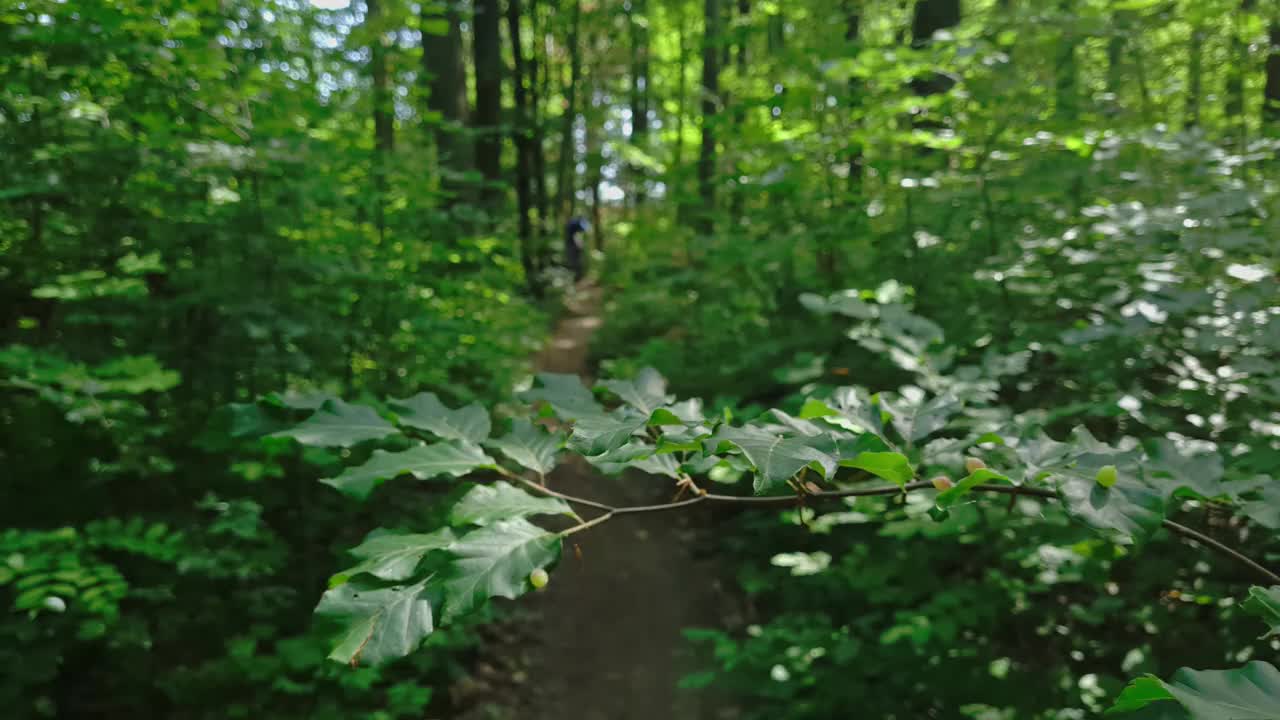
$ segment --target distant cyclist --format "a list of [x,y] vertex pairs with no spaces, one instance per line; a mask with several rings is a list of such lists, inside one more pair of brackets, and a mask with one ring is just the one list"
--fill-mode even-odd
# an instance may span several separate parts
[[584,254],[585,234],[590,228],[590,224],[586,219],[576,215],[567,222],[565,229],[565,264],[573,273],[576,280],[580,280],[584,277],[585,271]]

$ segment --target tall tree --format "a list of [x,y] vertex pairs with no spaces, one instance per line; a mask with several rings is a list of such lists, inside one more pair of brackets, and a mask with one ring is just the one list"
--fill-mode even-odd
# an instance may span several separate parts
[[501,176],[501,159],[502,139],[499,133],[501,105],[502,63],[500,42],[500,23],[501,19],[500,0],[474,0],[473,46],[475,81],[475,110],[473,125],[477,132],[476,149],[476,167],[486,181],[486,189],[482,194],[487,205],[495,204],[498,196],[496,185]]
[[[745,88],[749,73],[749,49],[751,9],[750,0],[737,0],[736,6],[737,14],[737,21],[735,51],[735,78],[740,95],[746,96]],[[730,214],[735,221],[741,217],[745,198],[743,188],[737,183],[742,174],[737,156],[742,153],[735,153],[733,170],[734,190],[731,200]],[[746,104],[744,96],[734,104],[733,119],[733,133],[740,136],[746,117]]]
[[[465,141],[457,131],[466,121],[468,112],[466,68],[464,58],[460,15],[456,2],[448,2],[443,7],[443,16],[439,12],[442,7],[423,1],[420,12],[420,22],[422,34],[422,63],[427,93],[426,108],[440,116],[441,121],[435,128],[434,135],[438,159],[442,167],[456,171],[463,169],[468,161],[466,148],[462,146]],[[443,184],[448,187],[452,184],[447,181]]]
[[1054,92],[1054,112],[1059,119],[1069,123],[1077,120],[1079,112],[1078,94],[1079,70],[1076,54],[1077,44],[1074,28],[1076,19],[1074,13],[1075,8],[1073,0],[1060,0],[1058,7],[1061,19],[1056,40],[1054,74],[1055,83]]
[[1274,127],[1280,124],[1280,18],[1273,17],[1268,26],[1269,48],[1265,66],[1264,102],[1262,114],[1265,125]]
[[371,77],[375,146],[372,168],[374,191],[372,199],[375,226],[380,240],[385,240],[386,234],[385,206],[388,183],[387,179],[389,156],[394,148],[394,101],[391,95],[385,40],[385,21],[381,0],[366,0],[365,31],[368,35],[370,54],[369,72]]
[[1202,21],[1197,20],[1193,26],[1190,38],[1190,45],[1188,49],[1188,88],[1185,103],[1185,125],[1189,128],[1199,127],[1200,121],[1200,113],[1203,78],[1203,46],[1206,36],[1205,28]]
[[1106,50],[1106,64],[1105,87],[1107,93],[1110,97],[1109,103],[1112,108],[1119,109],[1121,105],[1122,91],[1124,76],[1124,56],[1128,42],[1128,12],[1118,10],[1111,13],[1110,33],[1108,39]]
[[366,30],[369,36],[370,58],[370,71],[372,83],[373,115],[375,130],[375,141],[378,150],[383,153],[391,151],[394,146],[394,107],[389,85],[389,75],[385,40],[386,31],[382,0],[366,0]]
[[556,177],[556,212],[561,226],[567,223],[573,214],[575,197],[572,180],[573,170],[576,164],[576,144],[574,138],[574,128],[578,114],[578,88],[582,73],[582,57],[580,45],[581,11],[581,0],[571,0],[570,24],[566,40],[570,63],[568,83],[562,89],[565,100],[565,108],[562,117],[560,147]]
[[[543,98],[550,98],[550,83],[551,58],[548,49],[549,35],[538,0],[529,0],[528,16],[532,19],[532,47],[528,62],[528,85],[530,96],[528,112],[528,130],[530,137],[531,166],[533,178],[533,205],[536,215],[535,233],[540,238],[547,236],[548,207],[547,174],[545,144],[545,124]],[[540,243],[540,255],[546,255],[551,251],[548,243]]]
[[516,172],[515,183],[517,198],[518,230],[522,262],[530,289],[537,295],[540,288],[537,278],[538,270],[538,256],[534,235],[534,225],[531,217],[533,210],[533,182],[534,162],[530,124],[529,77],[529,67],[525,58],[521,28],[521,0],[508,0],[506,14],[513,59],[514,119],[512,131],[516,154]]
[[1245,70],[1249,60],[1249,44],[1244,36],[1243,28],[1247,26],[1247,21],[1254,8],[1256,0],[1241,0],[1238,11],[1232,15],[1231,34],[1231,54],[1227,69],[1224,108],[1228,124],[1236,128],[1238,135],[1242,138],[1248,123],[1245,113],[1245,99],[1244,82]]
[[[860,197],[863,177],[863,150],[861,141],[856,139],[851,142],[848,154],[848,190],[851,197],[855,198]],[[846,21],[845,37],[850,53],[856,53],[859,47],[860,39],[862,0],[845,0],[844,4]],[[862,81],[852,74],[848,82],[849,108],[854,115],[861,113],[862,97]]]
[[[631,129],[629,142],[638,149],[644,150],[649,126],[649,51],[649,34],[645,0],[623,0],[628,22],[630,47],[629,98],[630,121]],[[642,205],[646,196],[646,174],[643,164],[633,163],[630,168],[632,180],[632,198],[636,206]]]
[[720,0],[704,0],[704,23],[701,109],[702,113],[701,144],[698,165],[699,194],[702,204],[698,221],[698,230],[708,235],[714,232],[716,155],[716,124],[720,101],[719,93],[720,57],[719,49],[722,14]]

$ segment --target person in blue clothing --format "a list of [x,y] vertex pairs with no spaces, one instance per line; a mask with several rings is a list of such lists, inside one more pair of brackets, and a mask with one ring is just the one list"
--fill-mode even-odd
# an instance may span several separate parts
[[590,224],[586,219],[576,215],[567,222],[565,229],[565,259],[566,265],[573,273],[576,280],[580,280],[584,277],[585,271],[584,253],[585,249],[585,234],[590,228]]

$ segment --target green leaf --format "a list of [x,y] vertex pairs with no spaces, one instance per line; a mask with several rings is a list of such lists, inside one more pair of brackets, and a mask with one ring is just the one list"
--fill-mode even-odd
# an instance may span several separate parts
[[576,514],[568,504],[558,498],[534,495],[503,481],[498,481],[491,485],[476,485],[455,504],[450,515],[450,522],[455,525],[487,525],[495,522],[544,514],[551,515],[561,514],[576,518]]
[[1039,483],[1054,470],[1068,466],[1071,455],[1071,446],[1054,440],[1041,432],[1033,437],[1021,439],[1015,447],[1015,452],[1023,470],[1022,484],[1031,485]]
[[603,415],[605,411],[595,400],[590,390],[584,385],[578,375],[553,373],[539,373],[537,377],[540,387],[521,393],[521,399],[529,403],[546,402],[558,418],[568,421],[587,417]]
[[677,460],[672,454],[654,454],[631,463],[631,466],[649,474],[665,476],[678,480],[682,478]]
[[559,559],[562,544],[559,536],[544,530],[523,519],[495,522],[463,536],[451,549],[456,558],[451,574],[445,582],[446,600],[444,615],[446,621],[469,612],[490,597],[514,598],[527,591],[529,574],[535,569],[549,567]]
[[1242,608],[1249,613],[1259,616],[1268,625],[1268,631],[1261,637],[1265,638],[1274,635],[1280,635],[1280,586],[1265,588],[1258,586],[1252,586],[1249,592],[1249,596],[1242,604]]
[[378,415],[373,409],[366,406],[349,404],[339,399],[332,399],[324,402],[316,412],[296,427],[276,433],[272,436],[293,438],[303,445],[330,447],[350,447],[361,442],[385,438],[398,432],[392,424]]
[[751,425],[738,428],[725,426],[708,441],[708,453],[714,453],[722,444],[727,443],[738,448],[752,464],[756,471],[754,487],[757,494],[763,494],[783,487],[787,481],[803,468],[815,464],[827,478],[834,474],[837,462],[833,457],[814,448],[803,439],[786,437]]
[[1147,675],[1133,680],[1126,686],[1111,708],[1107,709],[1107,714],[1124,713],[1130,713],[1144,708],[1149,704],[1160,701],[1176,701],[1174,697],[1166,688],[1163,682],[1155,676]]
[[1245,503],[1241,508],[1241,512],[1255,522],[1264,527],[1274,530],[1280,530],[1280,480],[1268,478],[1259,491],[1260,499]]
[[933,398],[921,404],[914,404],[902,399],[895,401],[891,406],[885,402],[884,407],[891,413],[893,426],[904,439],[913,444],[944,428],[949,418],[961,409],[961,402],[953,395],[948,393]]
[[646,419],[642,417],[626,417],[613,414],[604,414],[593,416],[585,416],[578,419],[574,424],[568,444],[572,449],[584,455],[600,455],[616,449],[628,443],[634,434],[644,426]]
[[937,506],[944,509],[952,507],[966,496],[978,485],[993,482],[1010,482],[1009,478],[989,468],[981,468],[962,479],[949,489],[939,493],[935,500]]
[[705,418],[703,410],[703,403],[697,397],[669,404],[665,409],[669,411],[682,421],[691,424],[699,424],[705,422]]
[[666,476],[675,479],[681,479],[679,464],[673,455],[656,453],[653,447],[640,443],[631,443],[604,455],[587,459],[605,475],[617,475],[629,469],[636,469],[650,474]]
[[1187,710],[1192,720],[1275,720],[1280,717],[1280,672],[1271,664],[1255,660],[1238,669],[1196,671],[1185,667],[1176,672],[1171,682],[1165,683],[1165,687]]
[[316,609],[316,614],[335,622],[342,628],[328,659],[355,666],[362,662],[374,666],[408,655],[434,630],[432,606],[426,597],[426,590],[430,577],[412,585],[384,587],[356,582],[345,583],[326,591]]
[[489,440],[486,444],[498,450],[518,464],[541,475],[551,472],[556,466],[558,452],[565,442],[563,436],[544,431],[527,419],[519,418],[512,421],[511,431],[501,438]]
[[[835,417],[828,417],[828,422],[832,422],[848,429],[870,433],[884,441],[888,442],[885,431],[885,412],[877,397],[869,396],[864,389],[853,387],[847,387],[836,390],[827,406],[836,412]],[[805,419],[805,413],[800,416]]]
[[837,292],[825,297],[812,293],[802,293],[798,298],[800,303],[809,310],[822,315],[839,314],[858,319],[869,319],[874,317],[876,313],[875,307],[863,300],[860,291],[855,289],[850,289]]
[[914,471],[907,457],[898,452],[863,452],[848,460],[841,460],[839,465],[860,469],[903,487],[914,478]]
[[667,389],[667,382],[655,369],[646,367],[639,372],[634,380],[609,380],[600,382],[599,386],[604,387],[619,397],[626,403],[646,416],[652,415],[654,411],[668,402]]
[[603,454],[594,456],[587,456],[586,460],[602,472],[609,475],[615,475],[622,472],[630,467],[635,467],[638,461],[642,461],[654,454],[654,447],[641,442],[631,442]]
[[[1146,539],[1159,527],[1164,518],[1164,500],[1161,493],[1138,481],[1133,463],[1123,464],[1116,462],[1119,455],[1088,453],[1079,458],[1074,468],[1054,472],[1058,492],[1069,515],[1121,544],[1129,544]],[[1121,468],[1119,481],[1114,487],[1104,488],[1095,481],[1098,469],[1107,464],[1116,464]]]
[[1172,440],[1162,438],[1154,442],[1145,465],[1148,482],[1161,491],[1167,500],[1180,490],[1189,490],[1199,497],[1214,498],[1227,494],[1222,482],[1224,471],[1222,457],[1217,453],[1191,454],[1182,452]]
[[444,440],[457,440],[479,444],[489,436],[491,427],[489,415],[486,409],[477,403],[456,409],[447,408],[434,393],[424,392],[407,399],[393,399],[389,403],[399,416],[400,424],[428,431]]
[[685,422],[680,417],[670,410],[665,408],[658,408],[651,413],[646,423],[653,426],[684,426]]
[[430,445],[420,445],[401,452],[391,452],[376,450],[368,461],[359,466],[348,468],[336,478],[327,478],[320,481],[350,496],[364,500],[383,481],[405,474],[413,474],[419,481],[442,475],[461,476],[481,468],[494,468],[497,462],[476,446],[468,444],[439,443]]
[[333,576],[330,580],[331,587],[345,583],[358,575],[367,573],[385,581],[401,581],[411,578],[424,557],[433,550],[445,550],[457,539],[447,527],[429,534],[418,534],[374,531],[359,545],[350,550],[350,554],[364,561]]
[[328,393],[319,391],[301,392],[290,390],[283,394],[271,393],[263,399],[268,403],[296,410],[317,410],[328,401],[340,399]]
[[808,420],[826,417],[838,417],[840,413],[822,401],[812,398],[807,398],[804,403],[798,416],[799,418]]

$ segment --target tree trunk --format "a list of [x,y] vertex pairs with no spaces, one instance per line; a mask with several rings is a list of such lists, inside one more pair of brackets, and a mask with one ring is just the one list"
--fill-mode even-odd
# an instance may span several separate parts
[[[466,76],[460,20],[456,4],[450,3],[446,5],[444,17],[448,27],[444,35],[429,34],[425,30],[428,24],[438,21],[440,17],[430,11],[431,4],[423,2],[421,13],[422,27],[422,63],[427,91],[426,108],[440,115],[442,122],[435,127],[434,136],[437,156],[441,167],[456,172],[463,170],[468,163],[468,153],[462,145],[465,141],[456,130],[466,121],[468,109],[466,89]],[[446,179],[441,185],[448,189],[454,184]]]
[[1225,108],[1228,124],[1237,129],[1238,140],[1243,140],[1247,124],[1245,111],[1244,72],[1249,60],[1249,44],[1242,36],[1241,30],[1246,24],[1247,18],[1254,8],[1255,0],[1241,0],[1238,12],[1234,14],[1232,24],[1231,55],[1227,70]]
[[[645,15],[646,7],[645,0],[630,0],[627,11],[630,46],[630,90],[629,94],[631,129],[629,142],[638,149],[645,150],[648,130],[649,62],[649,36],[646,24],[649,20]],[[646,197],[646,174],[643,165],[633,164],[629,168],[632,181],[632,198],[635,206],[642,205]]]
[[779,53],[785,48],[785,19],[781,12],[781,7],[777,7],[774,12],[768,14],[766,33],[766,50],[771,55]]
[[1264,125],[1274,128],[1280,124],[1280,20],[1272,19],[1268,27],[1269,48],[1265,68],[1264,103],[1262,114]]
[[[862,191],[864,157],[861,141],[856,139],[850,144],[848,163],[848,191],[857,203]],[[846,19],[846,39],[850,53],[856,53],[859,46],[861,18],[860,11],[861,4],[858,0],[846,1],[845,5]],[[849,105],[851,113],[856,114],[861,112],[862,98],[862,83],[857,77],[851,77],[848,83]],[[862,122],[857,122],[858,130]]]
[[370,55],[370,69],[372,81],[373,115],[375,130],[375,143],[378,150],[384,153],[390,152],[394,146],[394,108],[389,86],[389,76],[386,55],[386,47],[383,42],[383,22],[381,0],[366,0],[366,28],[369,33]]
[[394,148],[393,108],[390,90],[385,46],[383,42],[383,18],[380,0],[366,0],[365,29],[369,36],[370,58],[375,148],[372,160],[372,172],[374,189],[373,198],[373,211],[375,227],[380,241],[386,239],[385,199],[387,192],[388,157]]
[[1055,114],[1058,119],[1066,123],[1074,123],[1079,115],[1078,80],[1078,65],[1076,57],[1076,48],[1077,42],[1072,30],[1075,18],[1070,14],[1074,8],[1073,0],[1062,0],[1059,4],[1059,9],[1063,15],[1057,40],[1055,63]]
[[684,140],[688,90],[687,86],[689,49],[686,21],[685,4],[679,3],[676,15],[678,48],[679,55],[677,65],[678,78],[676,104],[676,134],[671,171],[669,175],[668,190],[675,198],[677,224],[686,228],[689,224],[689,204],[687,200],[684,160],[685,144]]
[[475,72],[475,111],[473,126],[477,133],[476,148],[476,168],[487,183],[482,195],[484,204],[491,206],[496,204],[500,196],[497,184],[501,178],[501,160],[502,140],[499,129],[500,120],[502,69],[500,41],[500,0],[475,0],[473,24],[473,48]]
[[1202,89],[1203,71],[1203,57],[1202,46],[1205,41],[1206,34],[1203,26],[1197,24],[1192,30],[1189,50],[1188,67],[1188,91],[1185,108],[1185,123],[1188,128],[1198,127],[1200,123],[1200,105]]
[[[861,139],[853,139],[848,147],[846,201],[832,205],[843,207],[853,221],[860,224],[864,157]],[[845,36],[849,56],[855,56],[859,47],[862,3],[858,0],[844,0],[844,11],[846,23]],[[837,266],[836,237],[832,234],[824,237],[819,246],[817,261],[819,271],[830,286],[834,285],[838,270]],[[847,84],[849,114],[854,116],[854,132],[860,132],[862,123],[857,117],[862,111],[862,83],[857,77],[851,77]]]
[[1120,101],[1124,75],[1123,61],[1127,44],[1128,34],[1127,21],[1125,15],[1120,12],[1114,12],[1111,17],[1111,34],[1108,40],[1106,52],[1106,60],[1107,64],[1105,85],[1106,91],[1110,97],[1108,104],[1113,108],[1118,109],[1122,106]]
[[571,12],[570,27],[567,38],[567,47],[570,57],[570,76],[567,86],[562,89],[567,103],[562,119],[560,150],[558,161],[556,189],[556,207],[559,226],[565,226],[573,214],[575,202],[574,185],[571,180],[576,166],[576,145],[574,141],[574,127],[577,116],[577,88],[581,78],[581,50],[579,46],[581,19],[581,0],[571,0]]
[[528,69],[525,61],[520,24],[521,18],[521,0],[508,0],[506,13],[513,60],[514,118],[512,137],[516,150],[516,174],[515,181],[518,217],[518,233],[522,263],[530,290],[537,296],[541,289],[538,280],[538,261],[531,216],[533,208],[532,175],[534,165],[529,124]]
[[[736,81],[740,90],[745,88],[748,77],[749,58],[748,49],[749,38],[750,0],[737,0],[737,13],[739,18],[735,58]],[[730,214],[735,223],[742,217],[744,204],[744,188],[740,185],[741,168],[737,158],[735,158],[732,173],[734,180]],[[734,107],[733,116],[734,136],[740,136],[745,119],[745,104],[741,97]]]
[[718,45],[720,38],[721,9],[719,0],[704,0],[704,23],[702,83],[702,114],[701,145],[698,164],[699,193],[702,205],[699,212],[698,228],[703,234],[710,235],[714,230],[715,206],[716,143],[715,126],[720,98],[719,91],[720,55]]
[[[546,52],[546,37],[541,25],[537,0],[530,0],[529,15],[534,21],[534,41],[529,63],[528,82],[530,97],[529,128],[533,183],[533,201],[537,219],[536,230],[541,254],[550,253],[550,244],[543,240],[552,231],[548,226],[548,196],[546,180],[545,130],[544,113],[541,98],[549,97],[547,76],[550,70],[550,59]],[[538,46],[543,47],[543,53],[539,53]]]

